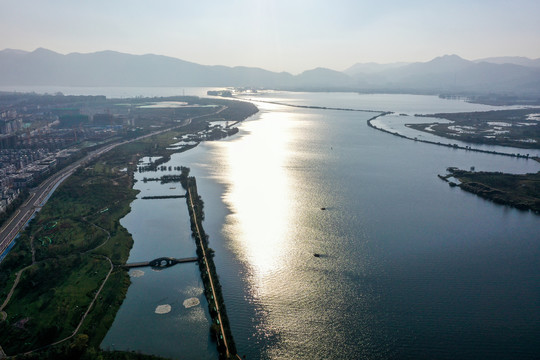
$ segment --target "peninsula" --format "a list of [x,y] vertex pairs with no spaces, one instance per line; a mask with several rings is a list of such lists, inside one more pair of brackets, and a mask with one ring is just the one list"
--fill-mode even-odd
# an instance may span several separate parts
[[477,195],[481,197],[499,204],[506,205],[517,208],[521,210],[530,210],[540,216],[540,172],[529,174],[515,175],[517,174],[507,174],[499,172],[479,172],[462,170],[455,168],[447,168],[448,174],[444,176],[438,176],[442,179],[448,182],[450,186],[458,186],[463,190]]
[[448,121],[425,124],[407,124],[408,127],[443,137],[466,142],[478,144],[508,146],[526,149],[540,149],[540,108],[531,108],[527,109],[503,110],[480,112],[450,113],[442,113],[423,115],[415,115],[418,117],[440,118]]
[[[122,115],[109,111],[107,118],[110,124],[98,125],[111,130],[109,134],[103,134],[101,141],[89,142],[86,137],[96,133],[81,125],[70,133],[80,132],[80,137],[64,137],[73,152],[86,151],[90,147],[97,150],[94,156],[80,163],[71,160],[71,164],[79,165],[62,174],[63,183],[59,181],[46,192],[54,192],[48,201],[46,196],[38,204],[40,209],[13,243],[4,249],[0,266],[0,337],[1,353],[11,356],[26,354],[27,359],[79,359],[83,358],[124,359],[155,359],[159,358],[129,352],[103,351],[98,347],[112,323],[129,287],[130,281],[125,265],[134,240],[118,221],[130,211],[130,204],[137,194],[133,188],[133,172],[137,170],[138,159],[144,156],[160,156],[160,163],[154,162],[153,167],[161,166],[173,153],[189,150],[199,142],[212,140],[237,133],[232,126],[258,111],[256,107],[246,102],[188,97],[141,99],[122,99],[120,106],[118,100],[109,100],[101,97],[97,103],[111,101],[108,106],[121,112],[128,106],[134,111]],[[142,104],[159,104],[165,101],[181,102],[191,106],[143,108]],[[44,175],[45,181],[58,178],[59,168],[52,167]],[[67,101],[63,96],[38,96],[37,101]],[[65,120],[92,122],[91,117],[68,115]],[[219,301],[218,313],[224,314],[223,298],[216,288],[214,297]],[[234,345],[230,340],[224,354],[235,354]],[[51,122],[35,122],[35,127],[46,126]],[[37,112],[27,119],[39,119],[42,115]],[[77,97],[69,97],[76,103],[82,100]],[[222,331],[228,338],[232,338],[228,330]],[[20,135],[14,132],[13,137],[15,143]],[[7,218],[6,225],[17,223]],[[218,321],[227,327],[227,320]],[[28,186],[36,186],[37,179]],[[14,209],[13,217],[20,214]],[[52,128],[50,136],[56,136]]]

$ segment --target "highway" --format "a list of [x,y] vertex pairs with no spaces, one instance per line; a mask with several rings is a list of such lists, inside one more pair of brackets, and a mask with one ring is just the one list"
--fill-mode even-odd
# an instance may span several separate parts
[[58,185],[67,178],[82,165],[86,164],[105,153],[121,145],[136,141],[181,127],[189,125],[195,119],[218,114],[228,107],[222,105],[219,109],[212,113],[198,116],[186,119],[181,124],[153,132],[136,138],[107,145],[90,153],[83,158],[76,161],[52,175],[35,188],[30,189],[30,194],[27,200],[11,217],[0,230],[0,254],[2,254],[10,245],[19,232],[37,210],[43,206],[49,193]]
[[35,188],[31,189],[29,197],[12,216],[0,230],[0,255],[8,247],[21,229],[38,209],[42,206],[50,192],[58,185],[72,174],[76,169],[124,142],[108,145],[89,154],[83,158],[78,160],[59,171],[48,178]]

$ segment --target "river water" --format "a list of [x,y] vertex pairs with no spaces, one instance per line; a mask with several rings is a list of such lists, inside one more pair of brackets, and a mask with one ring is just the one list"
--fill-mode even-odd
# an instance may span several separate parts
[[[203,143],[187,152],[174,155],[166,166],[188,166],[197,178],[198,190],[205,203],[205,230],[210,236],[210,245],[216,252],[215,260],[238,352],[250,359],[419,359],[538,358],[540,354],[540,216],[494,204],[450,186],[436,177],[450,166],[519,173],[540,171],[540,164],[533,161],[440,147],[399,138],[368,127],[366,122],[374,113],[298,108],[258,102],[261,111],[241,125],[239,134],[221,141]],[[158,272],[145,268],[143,276],[133,277],[128,293],[102,348],[127,349],[177,358],[216,358],[216,352],[208,334],[209,318],[196,265],[183,264]],[[174,194],[181,191],[173,186],[140,181],[135,184],[141,192],[122,224],[134,235],[135,243],[129,261],[149,260],[161,256],[191,256],[195,253],[185,199],[143,200],[141,196]],[[270,93],[257,96],[261,100],[303,105],[393,111],[406,114],[458,111],[487,110],[493,108],[429,96],[287,93]],[[182,301],[196,296],[202,304],[186,309]],[[170,313],[155,314],[158,305],[171,305]],[[139,181],[146,174],[136,174]]]
[[[131,282],[128,292],[111,328],[100,347],[109,350],[130,350],[172,358],[217,359],[216,345],[211,341],[209,331],[210,317],[208,311],[208,305],[203,294],[204,288],[201,280],[198,266],[193,263],[184,263],[166,269],[138,268],[130,270]],[[171,171],[135,173],[136,182],[134,188],[140,191],[136,199],[131,205],[131,212],[121,220],[121,224],[133,235],[134,243],[128,262],[143,262],[162,257],[186,258],[196,256],[196,247],[191,232],[188,209],[184,198],[160,199],[142,199],[146,196],[180,195],[186,194],[179,183],[162,184],[154,181],[145,182],[144,178],[155,178],[167,174],[180,172]],[[191,307],[184,306],[184,301],[194,298],[200,301],[198,305]],[[140,163],[142,167],[157,158],[143,158]],[[170,312],[161,313],[159,308],[170,306]]]
[[[198,180],[199,191],[205,202],[205,229],[216,252],[216,263],[239,353],[253,359],[302,358],[306,359],[401,358],[536,358],[540,353],[540,264],[540,218],[532,214],[497,205],[449,186],[436,177],[449,166],[521,173],[540,171],[540,165],[533,161],[451,149],[406,140],[366,127],[366,121],[373,113],[308,109],[258,103],[261,112],[242,125],[240,135],[228,140],[202,144],[194,150],[174,156],[172,161],[190,167]],[[421,105],[421,112],[448,111],[469,111],[477,105],[429,97],[379,95],[378,102],[401,100],[405,105],[388,109],[399,112]],[[351,102],[344,103],[339,94],[280,94],[284,103],[366,109],[364,96],[350,94]],[[377,102],[367,109],[387,109]]]

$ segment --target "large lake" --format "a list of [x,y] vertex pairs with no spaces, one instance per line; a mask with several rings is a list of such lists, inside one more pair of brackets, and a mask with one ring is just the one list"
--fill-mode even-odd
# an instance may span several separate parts
[[[365,359],[419,359],[537,358],[540,354],[540,217],[489,202],[447,185],[436,177],[450,166],[521,173],[540,171],[540,164],[533,161],[457,150],[409,141],[367,127],[366,121],[372,113],[319,110],[258,103],[261,112],[243,124],[239,135],[225,141],[205,143],[192,151],[174,156],[173,162],[191,167],[206,205],[205,229],[216,252],[216,261],[236,342],[240,353],[248,358]],[[492,108],[432,97],[399,95],[315,94],[267,94],[285,103],[424,113],[440,111],[467,111]]]
[[[540,165],[534,161],[446,148],[399,138],[368,127],[366,122],[374,113],[298,108],[259,102],[260,112],[242,124],[238,135],[225,140],[205,143],[190,151],[172,156],[169,166],[190,166],[205,204],[205,229],[210,239],[238,352],[250,359],[423,359],[536,358],[540,357],[540,216],[494,204],[446,184],[436,176],[450,166],[519,173],[540,171]],[[133,278],[127,297],[102,347],[135,350],[178,358],[216,358],[216,352],[208,334],[209,320],[196,265],[183,264],[157,273],[147,268],[143,276]],[[141,193],[122,223],[134,235],[135,243],[129,261],[139,261],[171,253],[191,257],[196,249],[189,235],[189,219],[184,199],[144,200],[139,197],[149,194],[170,194],[180,191],[172,185],[137,182]],[[425,96],[399,95],[365,95],[337,93],[268,93],[256,98],[292,104],[418,113],[485,110],[494,108]],[[184,298],[199,297],[201,304],[189,309],[182,305]],[[171,313],[155,314],[155,307],[164,304],[171,304]]]

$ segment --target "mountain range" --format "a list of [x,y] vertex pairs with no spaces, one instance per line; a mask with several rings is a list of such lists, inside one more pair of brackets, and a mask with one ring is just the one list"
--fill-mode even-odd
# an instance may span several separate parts
[[343,71],[320,68],[305,71],[297,76],[284,72],[274,72],[252,67],[208,66],[160,55],[134,55],[110,51],[83,54],[75,53],[65,55],[41,48],[31,52],[10,49],[0,50],[0,85],[100,86],[188,86],[245,87],[316,91],[326,90],[333,91],[394,92],[417,93],[494,93],[520,95],[540,95],[540,59],[531,59],[520,57],[507,57],[489,58],[472,61],[466,60],[456,55],[445,55],[426,62],[381,64],[373,63],[358,63]]

